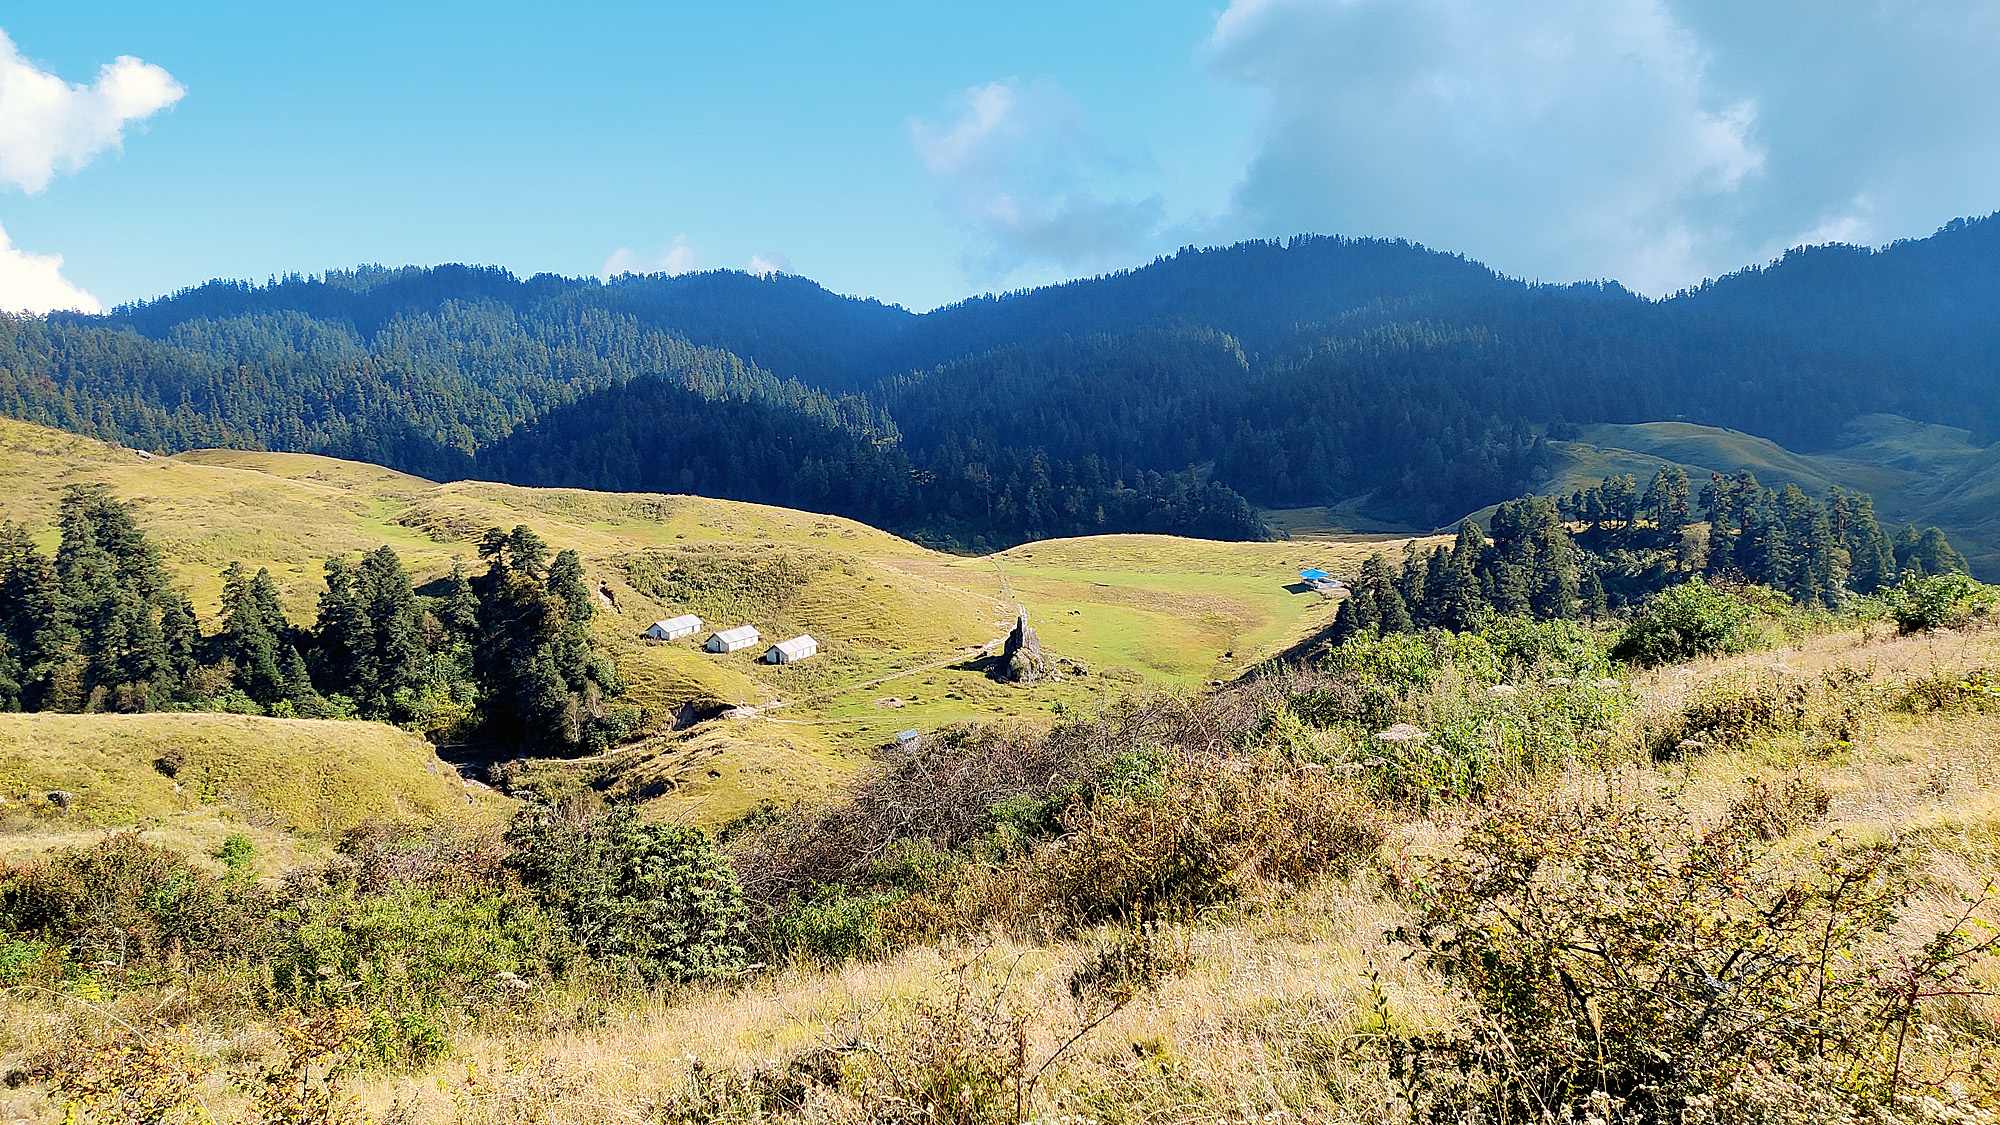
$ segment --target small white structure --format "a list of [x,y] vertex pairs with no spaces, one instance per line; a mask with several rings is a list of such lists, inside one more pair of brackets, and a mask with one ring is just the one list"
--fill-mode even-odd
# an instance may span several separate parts
[[818,649],[816,640],[808,635],[800,635],[772,646],[764,655],[763,659],[770,664],[787,664],[806,659],[816,654]]
[[758,644],[761,640],[761,635],[753,625],[745,625],[717,632],[710,636],[704,646],[705,650],[712,653],[732,653]]
[[654,622],[645,632],[645,636],[651,639],[665,641],[676,640],[696,634],[702,626],[702,620],[692,613]]
[[921,733],[915,729],[907,729],[897,733],[895,737],[896,745],[900,748],[906,749],[915,747],[921,742]]

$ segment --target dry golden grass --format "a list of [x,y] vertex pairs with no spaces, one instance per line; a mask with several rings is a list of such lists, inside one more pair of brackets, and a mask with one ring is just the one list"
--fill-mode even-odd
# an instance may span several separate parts
[[[1400,824],[1372,867],[1300,888],[1273,888],[1184,924],[1160,927],[1155,941],[1174,952],[1174,969],[1059,1055],[1059,1047],[1103,1009],[1078,1006],[1067,987],[1073,971],[1117,933],[1108,927],[1056,942],[1000,935],[826,969],[794,964],[731,985],[604,1001],[560,988],[528,997],[519,1020],[457,1035],[454,1056],[416,1075],[367,1075],[353,1088],[367,1110],[410,1123],[566,1125],[655,1118],[693,1087],[722,1073],[779,1070],[804,1053],[827,1050],[839,1059],[906,1058],[934,1028],[922,1018],[968,981],[976,1012],[1022,1026],[1030,1069],[1056,1056],[1028,1105],[1033,1120],[1130,1122],[1375,1121],[1390,1094],[1378,1070],[1358,1064],[1354,1049],[1384,1001],[1401,1030],[1449,1029],[1466,1014],[1465,1000],[1428,973],[1388,934],[1404,917],[1381,880],[1448,851],[1472,810],[1447,806]],[[1883,712],[1849,748],[1801,752],[1778,737],[1676,763],[1580,768],[1532,782],[1540,799],[1586,800],[1610,793],[1638,801],[1673,791],[1700,818],[1717,816],[1751,779],[1811,775],[1834,792],[1830,814],[1814,830],[1782,845],[1802,853],[1828,832],[1862,840],[1898,834],[1919,846],[1927,885],[1903,923],[1912,930],[1945,922],[1963,892],[1979,893],[2000,863],[2000,715]],[[1878,679],[1893,681],[2000,660],[2000,633],[1900,638],[1873,632],[1818,637],[1802,645],[1638,677],[1643,711],[1665,712],[1706,686],[1740,676],[1811,676],[1872,661]],[[268,1050],[269,1031],[254,1019],[200,1028],[200,1049],[223,1058]],[[0,1117],[54,1121],[62,1110],[29,1089],[0,1092]],[[812,1120],[858,1120],[856,1104],[826,1093]],[[218,1081],[209,1106],[225,1119],[241,1107]],[[696,759],[710,750],[697,739],[675,751]]]

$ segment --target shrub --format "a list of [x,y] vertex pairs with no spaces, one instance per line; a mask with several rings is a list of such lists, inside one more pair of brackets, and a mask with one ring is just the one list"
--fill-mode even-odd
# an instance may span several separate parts
[[1702,832],[1678,807],[1616,803],[1586,807],[1506,807],[1481,817],[1464,836],[1463,851],[1404,884],[1417,918],[1402,932],[1432,969],[1464,988],[1479,1008],[1458,1034],[1425,1037],[1392,1031],[1385,1010],[1381,1045],[1419,1120],[1759,1120],[1789,1102],[1830,1101],[1862,1117],[1928,1082],[1917,1045],[1941,1052],[2000,1039],[1991,1023],[1941,1005],[1976,988],[1969,971],[1997,939],[1973,934],[1967,913],[1926,939],[1898,944],[1885,938],[1922,884],[1895,843],[1852,844],[1835,837],[1790,858],[1769,843],[1824,812],[1825,792],[1809,785],[1751,792],[1716,827]]
[[885,951],[883,913],[906,896],[901,892],[857,893],[839,886],[827,888],[809,901],[798,902],[781,913],[771,924],[769,940],[775,954],[823,965],[836,964],[847,959],[874,956]]
[[[1538,671],[1549,676],[1596,679],[1609,673],[1606,653],[1596,634],[1575,621],[1559,619],[1540,621],[1524,617],[1495,618],[1480,629],[1477,635],[1491,650],[1499,666],[1517,679],[1529,672]],[[1454,661],[1462,667],[1464,660]]]
[[509,882],[507,843],[499,830],[481,825],[418,825],[377,819],[364,822],[344,832],[337,845],[337,853],[353,864],[353,877],[360,891],[374,894],[397,886],[419,885],[442,892],[497,888]]
[[631,970],[648,981],[685,981],[731,975],[745,969],[746,910],[736,876],[709,836],[696,828],[641,821],[629,808],[608,812],[573,805],[526,810],[517,817],[507,836],[516,851],[510,862],[580,950]]
[[1808,683],[1791,677],[1730,675],[1702,685],[1654,735],[1653,754],[1658,761],[1679,758],[1688,748],[1743,747],[1759,736],[1804,729],[1809,709],[1810,691]]
[[255,859],[254,845],[246,834],[232,833],[226,837],[215,853],[215,858],[223,863],[231,879],[249,878]]
[[1610,654],[1616,659],[1644,666],[1680,663],[1702,657],[1747,650],[1754,639],[1750,626],[1754,611],[1732,596],[1707,585],[1698,575],[1655,596],[1628,627]]
[[1328,653],[1323,663],[1324,670],[1333,675],[1349,677],[1365,685],[1379,684],[1399,694],[1425,687],[1436,676],[1441,664],[1439,655],[1424,635],[1415,633],[1391,633],[1380,637],[1358,636],[1345,642]]
[[156,965],[180,957],[235,960],[257,949],[265,932],[260,920],[266,896],[248,880],[222,881],[192,866],[184,853],[142,841],[135,831],[111,834],[95,845],[54,851],[10,870],[0,888],[0,926],[16,934],[32,935],[67,948],[71,959],[81,962],[110,961],[121,967]]
[[359,1004],[369,1012],[368,1045],[378,1062],[418,1066],[450,1050],[447,1017],[510,999],[514,990],[500,974],[538,977],[549,942],[544,915],[521,892],[488,889],[443,892],[418,884],[395,885],[379,893],[363,893],[351,882],[329,893],[303,895],[277,912],[284,943],[272,962],[272,985],[282,1002],[313,1012]]
[[1991,612],[1995,603],[1995,591],[1964,574],[1949,573],[1925,577],[1907,572],[1898,583],[1883,595],[1890,614],[1904,633],[1962,627],[1976,617]]
[[1936,669],[1910,681],[1895,704],[1898,709],[1917,714],[1932,712],[1957,713],[1992,710],[2000,707],[2000,674],[1990,667],[1979,666],[1963,670]]
[[1362,771],[1379,796],[1423,809],[1438,801],[1480,800],[1506,780],[1517,780],[1573,762],[1599,759],[1609,750],[1611,733],[1620,727],[1632,710],[1632,698],[1625,685],[1615,680],[1562,677],[1501,688],[1457,676],[1455,666],[1429,692],[1411,699],[1398,715],[1424,732],[1422,738],[1403,741],[1373,738],[1374,731],[1359,732],[1349,765]]
[[1385,829],[1367,800],[1321,768],[1297,767],[1270,754],[1240,758],[1188,757],[1176,762],[1168,784],[1158,795],[1108,794],[1065,814],[1065,836],[1037,850],[1031,866],[1029,896],[1069,926],[1117,917],[1155,918],[1227,899],[1260,882],[1296,885],[1323,871],[1338,870],[1381,844]]

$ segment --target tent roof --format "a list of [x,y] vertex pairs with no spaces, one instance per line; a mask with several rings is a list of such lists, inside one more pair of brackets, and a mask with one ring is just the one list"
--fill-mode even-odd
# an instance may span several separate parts
[[777,643],[774,647],[790,655],[816,648],[817,642],[808,635],[802,635]]

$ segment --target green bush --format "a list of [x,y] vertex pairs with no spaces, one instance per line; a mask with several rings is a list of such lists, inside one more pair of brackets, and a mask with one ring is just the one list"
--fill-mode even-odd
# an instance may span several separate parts
[[1364,686],[1381,686],[1398,695],[1425,687],[1436,677],[1442,663],[1437,652],[1422,633],[1392,633],[1380,637],[1360,636],[1350,639],[1328,653],[1323,663],[1324,670],[1333,675],[1352,678]]
[[57,850],[8,870],[0,887],[0,928],[62,946],[75,963],[110,961],[124,968],[161,965],[177,959],[234,960],[256,952],[267,931],[261,923],[267,897],[253,883],[243,880],[222,881],[192,866],[184,853],[142,841],[136,832],[122,832],[89,846]]
[[1883,595],[1891,615],[1903,633],[1960,627],[1993,609],[1996,598],[1994,590],[1963,574],[1949,573],[1926,577],[1907,572],[1897,584]]
[[1937,669],[1911,680],[1894,703],[1897,709],[1917,714],[1936,712],[1950,713],[1985,712],[2000,708],[2000,673],[1989,667],[1979,666],[1963,670]]
[[1341,869],[1379,845],[1385,834],[1377,812],[1360,795],[1322,769],[1300,768],[1266,753],[1228,759],[1190,755],[1175,763],[1166,785],[1156,794],[1104,793],[1064,814],[1065,836],[1038,847],[1025,874],[1021,899],[1052,912],[1060,925],[1088,924],[1107,919],[1167,917],[1231,898],[1258,882],[1297,885],[1322,872]]
[[830,887],[808,902],[797,902],[778,916],[769,928],[773,951],[780,957],[795,958],[822,965],[836,964],[848,959],[876,956],[885,952],[883,913],[906,897],[904,891],[857,893],[841,887]]
[[1631,623],[1610,654],[1616,659],[1643,666],[1679,663],[1702,657],[1745,651],[1755,640],[1750,626],[1755,611],[1727,593],[1710,587],[1698,576],[1657,594]]
[[[1492,619],[1476,634],[1491,650],[1499,665],[1517,678],[1529,672],[1539,672],[1552,677],[1599,678],[1609,673],[1606,651],[1595,633],[1577,622],[1561,619],[1538,621],[1523,616]],[[1465,664],[1462,658],[1454,663]]]
[[379,1062],[418,1066],[450,1049],[446,1020],[454,1013],[471,1013],[511,998],[517,987],[500,974],[512,974],[524,983],[540,976],[549,941],[546,918],[521,891],[487,889],[445,892],[417,884],[396,885],[378,893],[364,893],[351,884],[300,896],[276,912],[283,941],[270,966],[276,1001],[313,1012],[357,1004],[371,1012],[370,1043]]
[[226,837],[215,853],[215,858],[224,864],[231,879],[246,879],[252,874],[255,857],[254,845],[246,834],[233,833]]
[[1438,801],[1481,800],[1504,780],[1522,778],[1574,762],[1594,760],[1608,749],[1607,736],[1622,724],[1633,708],[1632,695],[1623,683],[1607,679],[1558,677],[1549,681],[1502,688],[1455,676],[1443,677],[1431,693],[1413,700],[1403,716],[1424,733],[1420,740],[1396,741],[1368,738],[1354,750],[1377,792],[1388,799],[1425,808]]
[[517,817],[507,836],[515,851],[509,862],[581,950],[653,981],[685,981],[733,975],[746,968],[746,910],[735,874],[707,833],[695,828],[641,821],[629,808],[609,812],[570,807],[529,809]]

